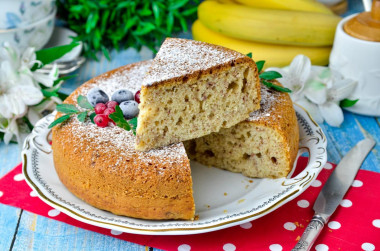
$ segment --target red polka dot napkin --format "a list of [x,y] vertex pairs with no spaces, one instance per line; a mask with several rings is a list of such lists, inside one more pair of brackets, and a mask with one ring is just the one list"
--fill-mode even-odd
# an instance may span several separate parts
[[[131,242],[167,250],[187,251],[192,250],[223,250],[227,251],[242,250],[291,250],[299,239],[313,215],[312,207],[317,196],[335,166],[327,162],[322,172],[307,190],[297,198],[271,213],[257,220],[237,226],[213,232],[195,235],[175,236],[153,236],[129,234],[90,225],[76,220],[47,205],[38,198],[35,192],[31,190],[24,180],[22,173],[21,165],[18,166],[0,180],[0,203],[18,207],[37,214],[69,224]],[[313,249],[318,251],[333,250],[376,250],[380,248],[380,173],[360,170],[350,189],[318,239]],[[299,170],[306,166],[307,158],[299,158],[297,169]]]

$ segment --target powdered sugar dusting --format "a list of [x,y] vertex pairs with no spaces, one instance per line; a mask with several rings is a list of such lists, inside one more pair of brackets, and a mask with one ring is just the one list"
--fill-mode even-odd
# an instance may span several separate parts
[[[162,164],[171,164],[180,162],[183,157],[187,158],[185,150],[182,143],[179,143],[158,149],[154,149],[147,152],[136,151],[134,148],[135,137],[131,131],[127,131],[119,127],[111,125],[102,129],[88,121],[85,123],[79,122],[76,118],[72,118],[70,125],[72,126],[72,135],[76,140],[75,147],[81,149],[85,148],[86,149],[91,148],[91,150],[96,152],[99,151],[105,155],[116,156],[120,156],[120,161],[131,160],[129,161],[150,162],[154,163],[158,161]],[[92,142],[88,145],[88,140]],[[87,140],[82,141],[83,138]]]
[[107,76],[97,78],[92,84],[85,87],[81,88],[79,94],[86,96],[87,92],[93,87],[97,86],[107,93],[109,97],[118,89],[127,89],[135,93],[141,89],[142,82],[145,75],[154,60],[148,60],[150,61],[145,61],[135,65],[131,66],[124,67],[122,70],[114,72],[112,75],[105,77]]
[[[70,126],[72,135],[75,139],[74,147],[78,149],[86,149],[90,148],[95,151],[99,151],[106,154],[110,152],[110,156],[120,156],[118,161],[137,161],[146,163],[151,162],[156,164],[158,160],[162,164],[170,164],[182,162],[187,156],[184,147],[182,143],[175,144],[146,152],[142,152],[134,150],[135,137],[131,131],[127,131],[119,127],[111,125],[104,128],[99,127],[91,123],[88,119],[85,123],[79,122],[77,118],[73,117],[68,125]],[[93,84],[82,86],[77,94],[86,95],[89,89],[98,86],[110,96],[116,89],[125,88],[135,92],[141,88],[141,83],[146,71],[150,65],[152,61],[146,61],[127,68],[127,67],[107,77],[101,77],[95,80]],[[75,96],[73,100],[77,100]]]
[[197,41],[184,39],[171,38],[167,38],[161,47],[154,60],[154,62],[143,82],[144,85],[151,85],[154,83],[193,73],[200,70],[205,70],[214,66],[226,63],[246,56],[237,52],[220,47]]
[[275,91],[270,89],[264,85],[261,84],[261,96],[260,109],[251,113],[250,112],[250,117],[247,119],[250,121],[254,121],[258,120],[262,118],[274,116],[275,111],[276,112],[275,108],[275,104],[282,101],[281,96],[285,94],[278,91]]

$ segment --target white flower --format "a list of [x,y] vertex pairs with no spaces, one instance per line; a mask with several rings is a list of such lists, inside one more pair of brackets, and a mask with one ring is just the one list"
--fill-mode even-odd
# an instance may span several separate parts
[[310,74],[311,66],[311,62],[309,58],[303,55],[297,55],[291,62],[290,66],[283,68],[269,68],[265,71],[273,70],[278,72],[283,76],[277,80],[284,86],[288,88],[293,91],[289,94],[294,102],[303,99],[304,95],[303,94],[303,90],[306,82]]
[[8,144],[15,135],[17,139],[18,138],[19,132],[17,123],[16,118],[10,119],[5,119],[0,117],[0,132],[3,132],[4,134],[4,140],[5,144]]
[[[341,100],[349,97],[356,87],[356,82],[350,79],[344,79],[342,75],[335,71],[330,70],[328,67],[324,67],[312,66],[312,73],[306,85],[305,91],[305,97],[311,102],[305,106],[309,107],[309,111],[317,122],[323,122],[324,119],[331,126],[339,127],[342,123],[344,119],[343,112],[339,104]],[[305,101],[303,101],[303,105],[305,105]]]
[[4,132],[4,142],[9,143],[11,139],[15,137],[20,145],[23,138],[29,130],[24,121],[20,119],[26,115],[33,125],[35,124],[38,119],[42,117],[41,113],[43,108],[50,107],[61,101],[55,98],[44,99],[40,84],[53,88],[59,88],[59,85],[52,87],[54,82],[58,77],[58,70],[55,64],[49,74],[45,74],[39,70],[33,70],[34,65],[41,66],[41,62],[37,60],[34,48],[27,48],[22,54],[6,42],[0,49],[0,132]]
[[274,70],[279,72],[283,77],[278,79],[279,82],[286,87],[292,90],[290,94],[292,100],[305,108],[309,112],[316,122],[321,123],[325,120],[331,126],[339,127],[344,119],[343,112],[339,105],[340,101],[350,96],[356,86],[356,82],[350,79],[344,79],[342,75],[335,71],[330,70],[328,67],[315,66],[311,66],[310,59],[303,55],[298,55],[293,60],[289,66],[284,68],[271,68],[266,70]]
[[30,47],[26,49],[21,58],[21,62],[19,70],[21,74],[25,74],[31,77],[34,81],[34,82],[38,87],[38,83],[40,83],[47,87],[52,87],[54,81],[58,79],[58,69],[56,64],[54,64],[49,74],[46,74],[39,69],[36,70],[32,72],[31,70],[35,64],[39,65],[40,67],[41,63],[41,62],[37,60],[36,59],[35,49]]
[[0,65],[0,115],[5,118],[9,119],[15,117],[19,118],[25,115],[28,106],[34,105],[39,103],[43,99],[43,95],[39,88],[37,88],[29,78],[23,74],[14,74],[18,71],[12,68],[12,64],[8,61],[3,61]]

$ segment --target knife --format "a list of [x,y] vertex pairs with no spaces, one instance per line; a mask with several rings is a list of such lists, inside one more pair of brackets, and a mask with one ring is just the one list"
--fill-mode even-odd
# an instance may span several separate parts
[[360,167],[368,154],[375,145],[375,141],[369,138],[366,138],[355,145],[343,158],[332,173],[319,194],[313,208],[315,213],[312,219],[306,228],[302,236],[292,251],[297,251],[310,250],[313,244],[317,239],[323,228],[342,200],[347,191],[350,187]]

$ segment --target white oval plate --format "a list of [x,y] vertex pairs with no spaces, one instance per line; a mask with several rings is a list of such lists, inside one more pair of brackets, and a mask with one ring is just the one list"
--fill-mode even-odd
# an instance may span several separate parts
[[51,130],[47,127],[54,120],[54,115],[49,115],[39,121],[24,143],[23,156],[23,171],[27,182],[37,193],[42,200],[51,206],[82,222],[101,227],[129,233],[157,235],[175,235],[194,234],[208,232],[226,228],[254,220],[268,214],[301,194],[317,176],[327,161],[326,146],[326,138],[321,129],[302,108],[295,106],[297,116],[300,127],[300,147],[299,156],[302,152],[309,151],[309,161],[307,167],[299,174],[292,178],[268,179],[251,179],[239,174],[233,173],[215,168],[209,168],[195,162],[191,162],[195,204],[196,204],[196,214],[199,218],[193,221],[183,221],[175,220],[155,221],[138,219],[117,215],[95,208],[79,199],[66,189],[57,176],[53,162],[53,156],[49,141]]

